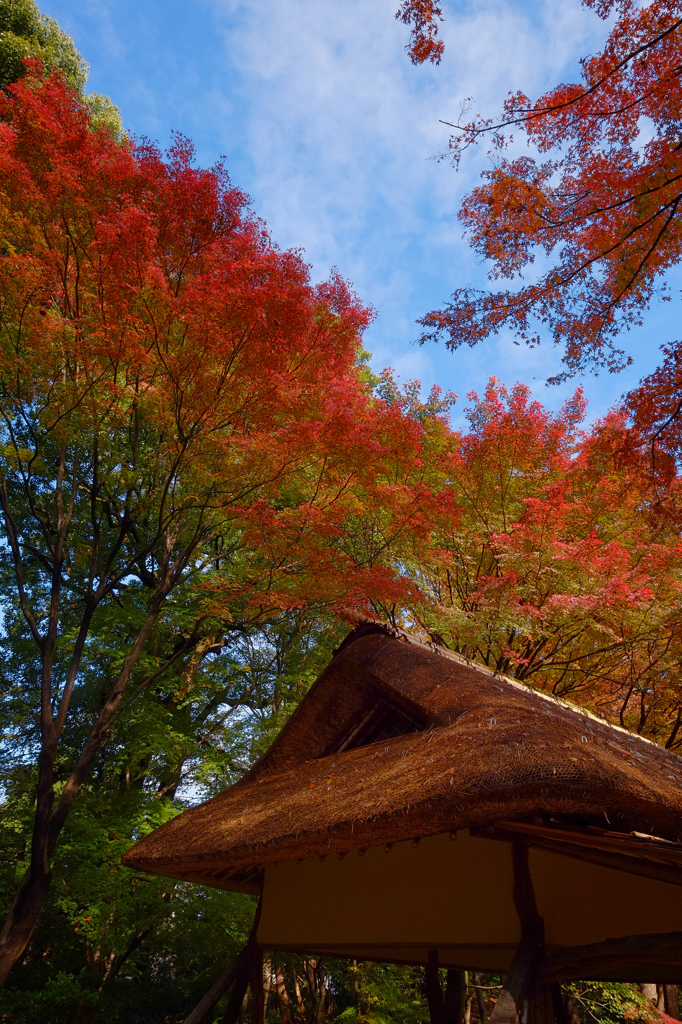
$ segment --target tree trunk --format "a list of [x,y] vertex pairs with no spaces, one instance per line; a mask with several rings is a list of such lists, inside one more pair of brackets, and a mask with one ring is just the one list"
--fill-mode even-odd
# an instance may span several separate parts
[[264,1019],[267,1015],[268,1003],[273,985],[272,982],[272,975],[273,973],[272,962],[269,956],[263,956],[263,975],[262,979],[263,991],[263,1013]]
[[275,970],[275,980],[280,1014],[283,1024],[291,1024],[292,1020],[290,996],[287,991],[283,967],[279,964]]
[[51,877],[51,871],[35,873],[30,870],[23,877],[16,895],[0,933],[0,989],[4,984],[12,969],[26,949],[42,912],[48,893]]
[[580,1020],[575,1000],[569,996],[566,1000],[566,1008],[570,1024],[580,1024]]
[[357,961],[353,959],[353,989],[355,1001],[356,1014],[359,1018],[362,1014],[361,1013],[360,988],[357,973]]
[[300,980],[301,980],[294,970],[294,988],[297,1004],[301,1015],[305,1020],[306,1012],[305,1005],[303,999],[300,986]]
[[677,1020],[680,1020],[680,986],[676,984],[664,984],[664,1005],[665,1013]]
[[308,1024],[318,1024],[323,1012],[326,988],[322,966],[322,961],[318,959],[306,959],[305,964],[310,1002],[307,1018]]
[[475,986],[475,990],[481,1024],[487,1024],[487,1012],[485,995],[481,983],[481,978],[479,973],[473,973],[473,981]]
[[132,671],[159,613],[163,599],[159,590],[102,709],[54,808],[53,773],[62,712],[53,721],[50,696],[51,662],[46,655],[47,643],[42,653],[43,693],[41,713],[41,748],[31,855],[31,866],[23,878],[0,932],[0,989],[4,984],[12,969],[27,947],[45,904],[51,878],[50,860],[65,820],[98,752],[105,743],[116,718],[116,712]]
[[224,1024],[236,1024],[254,967],[256,958],[261,965],[261,993],[262,991],[262,955],[256,941],[256,936],[261,914],[262,897],[258,903],[254,920],[248,941],[239,953],[230,968],[222,974],[186,1019],[184,1024],[201,1024],[232,985],[232,989],[223,1020]]

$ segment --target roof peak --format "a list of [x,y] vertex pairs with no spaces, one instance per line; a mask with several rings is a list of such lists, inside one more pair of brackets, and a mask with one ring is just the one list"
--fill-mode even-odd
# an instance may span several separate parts
[[348,645],[365,636],[378,633],[385,635],[446,658],[476,671],[494,680],[499,680],[526,694],[532,694],[552,705],[560,707],[633,739],[650,745],[660,750],[664,749],[650,739],[632,731],[564,698],[544,692],[474,660],[468,658],[435,641],[426,639],[410,631],[380,619],[374,619],[362,613],[349,610],[343,612],[343,619],[354,627],[332,654],[336,656]]

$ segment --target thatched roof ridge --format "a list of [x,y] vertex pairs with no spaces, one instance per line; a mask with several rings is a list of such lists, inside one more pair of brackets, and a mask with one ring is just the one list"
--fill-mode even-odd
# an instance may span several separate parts
[[627,737],[660,749],[653,741],[606,719],[564,698],[535,689],[516,679],[462,655],[436,642],[424,639],[402,628],[380,620],[372,619],[364,615],[347,613],[346,618],[355,624],[355,628],[342,642],[334,653],[339,653],[347,643],[352,642],[361,635],[367,635],[372,632],[379,633],[396,638],[410,645],[441,656],[473,669],[482,675],[486,675],[492,679],[499,680],[526,693],[531,692],[536,696],[553,704],[564,708],[576,714],[622,734]]
[[[329,854],[536,815],[558,815],[562,818],[677,840],[682,820],[682,760],[675,755],[556,698],[541,694],[451,652],[388,626],[366,622],[357,625],[265,755],[239,783],[200,806],[192,808],[138,842],[123,858],[129,866],[232,888],[256,868],[273,861]],[[423,713],[423,729],[339,752],[339,738],[349,729],[368,700],[394,699],[410,714]]]

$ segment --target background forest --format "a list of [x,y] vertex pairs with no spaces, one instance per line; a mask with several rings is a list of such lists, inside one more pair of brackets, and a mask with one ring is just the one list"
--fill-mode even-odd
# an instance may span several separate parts
[[[299,252],[278,249],[223,165],[200,169],[188,140],[178,137],[169,152],[127,136],[112,101],[86,92],[87,67],[68,36],[28,0],[0,0],[0,473],[2,606],[0,872],[7,916],[0,940],[0,1019],[13,1024],[169,1024],[183,1021],[247,939],[255,907],[251,898],[133,873],[119,859],[137,837],[236,780],[268,746],[361,611],[408,628],[530,685],[578,703],[676,752],[682,745],[682,517],[679,352],[665,351],[662,366],[602,419],[588,424],[581,389],[556,412],[545,409],[522,383],[510,388],[491,376],[483,395],[469,394],[465,430],[450,426],[454,396],[371,371],[362,338],[373,314],[338,274],[315,286]],[[531,246],[563,247],[561,261],[533,289],[482,297],[458,291],[447,308],[424,316],[425,337],[444,336],[451,348],[473,343],[507,319],[530,338],[529,317],[539,316],[565,348],[567,375],[591,362],[614,369],[622,320],[640,316],[659,276],[677,259],[679,83],[672,99],[666,75],[678,57],[680,19],[675,4],[648,4],[645,25],[636,6],[622,3],[609,46],[577,92],[541,100],[509,99],[504,123],[526,130],[541,152],[552,148],[552,132],[574,130],[576,143],[555,165],[502,160],[462,209],[474,245],[508,277],[531,258]],[[429,1020],[421,970],[273,955],[263,968],[267,1018],[290,1024],[326,1024],[343,1019],[410,1024]],[[650,76],[646,115],[663,126],[645,154],[627,164],[627,119],[588,139],[579,110],[572,125],[541,120],[585,104],[637,51],[637,74]],[[679,995],[624,984],[567,986],[566,1005],[571,1021],[661,1020]],[[437,4],[415,0],[400,7],[413,63],[441,59]],[[486,1021],[500,978],[474,975],[449,1009],[452,1023]],[[600,174],[607,147],[618,149],[610,205],[579,177]],[[462,125],[454,156],[493,129],[501,150],[505,125],[474,122]]]

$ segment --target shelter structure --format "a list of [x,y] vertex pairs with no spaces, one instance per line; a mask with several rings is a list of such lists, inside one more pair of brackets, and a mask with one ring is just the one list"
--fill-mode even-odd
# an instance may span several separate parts
[[506,976],[492,1021],[515,1021],[529,1004],[535,1024],[562,1016],[551,984],[572,979],[682,981],[682,759],[642,738],[388,625],[362,620],[350,634],[269,749],[241,781],[206,803],[188,810],[136,843],[123,858],[130,867],[261,896],[250,945],[228,979],[238,1006],[260,948],[426,966],[432,1018],[444,1020],[437,966],[499,972]]

